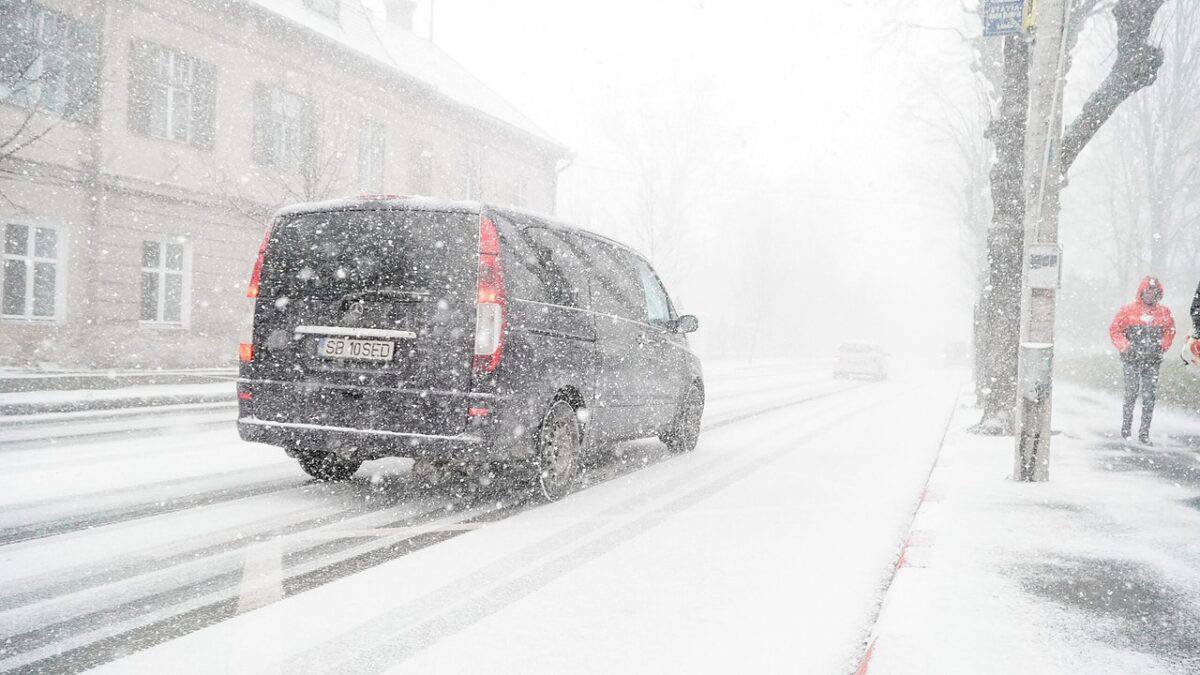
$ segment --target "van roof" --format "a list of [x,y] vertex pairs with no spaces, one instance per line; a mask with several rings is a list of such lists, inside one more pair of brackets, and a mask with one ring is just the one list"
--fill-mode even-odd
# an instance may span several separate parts
[[386,195],[362,195],[289,205],[276,211],[275,218],[303,214],[344,211],[393,210],[410,210],[479,214],[485,211],[491,211],[514,219],[533,219],[555,228],[581,233],[630,252],[644,259],[642,255],[628,245],[587,229],[576,226],[537,212],[511,207],[501,207],[470,200],[450,200],[420,196]]
[[447,200],[418,196],[382,195],[361,195],[288,205],[276,211],[275,218],[302,214],[344,211],[389,210],[414,210],[471,213],[480,213],[483,206],[480,202]]

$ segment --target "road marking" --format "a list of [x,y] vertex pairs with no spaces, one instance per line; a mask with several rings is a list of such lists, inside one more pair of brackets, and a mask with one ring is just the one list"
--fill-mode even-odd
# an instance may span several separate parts
[[460,531],[471,531],[481,527],[486,523],[478,522],[465,522],[445,525],[381,528],[332,530],[296,533],[292,538],[303,539],[333,539],[383,537],[401,537],[408,538],[433,532]]
[[326,530],[303,532],[292,535],[272,537],[247,549],[243,565],[242,580],[239,588],[237,613],[241,614],[281,600],[284,596],[282,558],[284,540],[332,540],[352,538],[374,538],[389,537],[405,539],[436,532],[469,531],[482,527],[484,523],[474,522],[452,522],[404,527]]
[[275,602],[283,598],[282,576],[282,537],[272,537],[263,542],[248,548],[243,567],[242,581],[239,589],[237,613],[244,613]]

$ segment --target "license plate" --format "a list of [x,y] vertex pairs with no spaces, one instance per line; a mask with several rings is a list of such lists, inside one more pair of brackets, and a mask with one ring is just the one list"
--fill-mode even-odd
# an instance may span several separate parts
[[317,347],[317,355],[323,358],[330,359],[360,360],[369,361],[392,361],[394,353],[394,342],[333,337],[319,339]]

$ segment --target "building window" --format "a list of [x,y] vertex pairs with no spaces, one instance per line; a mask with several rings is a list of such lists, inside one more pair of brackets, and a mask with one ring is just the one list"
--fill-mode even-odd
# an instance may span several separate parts
[[140,319],[144,322],[181,325],[185,323],[186,317],[188,287],[187,283],[188,269],[185,245],[176,241],[143,240],[142,253],[141,303]]
[[304,164],[311,153],[310,142],[312,138],[312,109],[308,100],[303,96],[274,87],[258,84],[255,90],[255,120],[254,155],[255,163],[261,166],[273,166],[285,168],[295,168]]
[[318,13],[335,20],[339,19],[340,0],[304,0],[304,5],[308,8]]
[[483,152],[480,147],[473,145],[466,145],[463,149],[463,156],[461,173],[462,183],[461,193],[463,199],[481,200],[483,196],[482,156]]
[[372,192],[376,193],[382,191],[385,150],[385,129],[382,124],[375,122],[367,122],[360,132],[358,161],[360,189],[365,192]]
[[433,179],[433,153],[422,143],[418,141],[413,144],[411,152],[409,174],[410,191],[414,194],[427,196],[433,193],[432,183]]
[[140,134],[188,143],[208,149],[212,147],[214,132],[215,98],[215,67],[211,64],[189,56],[179,51],[135,39],[132,47],[130,83],[129,120],[131,130]]
[[522,208],[528,207],[528,194],[529,188],[527,179],[523,177],[518,177],[515,183],[514,190],[513,205]]
[[72,120],[87,122],[94,120],[99,88],[100,39],[97,32],[69,15],[27,0],[6,0],[0,3],[0,76],[0,100],[24,107],[41,109]]
[[3,264],[2,314],[6,317],[37,319],[53,319],[57,316],[59,283],[59,256],[60,252],[59,231],[50,227],[8,223],[5,228]]

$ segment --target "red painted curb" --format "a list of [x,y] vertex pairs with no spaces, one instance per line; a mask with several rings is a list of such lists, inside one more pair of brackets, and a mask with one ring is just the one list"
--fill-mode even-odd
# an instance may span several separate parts
[[873,639],[865,653],[858,667],[855,672],[855,675],[867,675],[869,664],[872,657],[875,644],[875,640]]
[[[953,420],[958,408],[958,402],[961,398],[961,392],[955,398],[938,446],[938,450],[920,493],[916,509],[913,513],[904,542],[900,550],[899,558],[896,562],[892,579],[888,581],[883,593],[883,604],[886,605],[887,595],[895,578],[895,574],[902,568],[908,566],[907,553],[914,530],[912,528],[922,505],[928,501],[933,502],[941,501],[941,493],[930,495],[930,484],[934,472],[941,460],[941,454]],[[867,649],[855,671],[855,675],[867,675],[878,635],[876,631],[878,627],[877,623],[882,613],[882,606],[880,614],[876,616],[872,626],[873,635]]]

